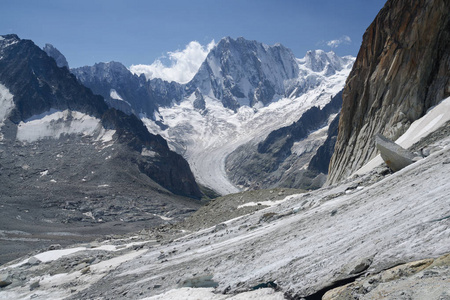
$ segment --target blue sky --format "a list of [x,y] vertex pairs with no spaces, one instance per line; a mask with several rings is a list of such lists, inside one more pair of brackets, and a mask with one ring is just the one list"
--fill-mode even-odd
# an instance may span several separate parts
[[[150,64],[170,51],[182,50],[192,41],[196,41],[205,46],[213,40],[217,42],[224,36],[239,37],[258,41],[271,45],[279,42],[291,49],[298,58],[303,57],[308,49],[334,50],[338,55],[357,55],[363,34],[385,2],[385,0],[318,0],[314,1],[294,0],[152,0],[87,0],[70,1],[66,0],[0,0],[2,15],[0,22],[0,34],[17,33],[19,37],[33,40],[40,48],[46,43],[51,43],[65,55],[71,67],[77,67],[103,61],[118,61],[128,66],[135,64]],[[338,41],[334,48],[326,44],[333,40]]]

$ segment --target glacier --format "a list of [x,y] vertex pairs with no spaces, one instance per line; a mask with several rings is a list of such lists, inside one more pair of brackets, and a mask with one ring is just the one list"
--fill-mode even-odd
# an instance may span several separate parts
[[[160,107],[157,116],[156,121],[141,115],[142,120],[151,133],[159,134],[167,140],[172,149],[181,154],[189,163],[197,181],[223,195],[237,192],[241,189],[233,185],[227,177],[225,169],[225,160],[228,155],[241,145],[250,142],[258,142],[264,139],[271,131],[291,124],[299,119],[303,112],[313,106],[323,106],[342,89],[353,64],[354,58],[350,57],[343,59],[339,58],[333,53],[328,53],[318,50],[314,52],[324,61],[322,67],[310,66],[311,59],[297,60],[300,74],[297,80],[302,83],[297,86],[305,88],[302,92],[295,90],[291,92],[292,96],[299,92],[300,96],[284,97],[265,105],[251,107],[247,105],[240,106],[236,112],[226,107],[211,93],[204,95],[206,110],[200,111],[194,107],[195,98],[194,93],[169,107]],[[339,60],[335,67],[326,68],[332,64],[331,58]],[[169,127],[163,129],[155,123],[162,122]],[[333,74],[329,75],[329,68],[333,68]],[[215,74],[221,71],[212,69]]]

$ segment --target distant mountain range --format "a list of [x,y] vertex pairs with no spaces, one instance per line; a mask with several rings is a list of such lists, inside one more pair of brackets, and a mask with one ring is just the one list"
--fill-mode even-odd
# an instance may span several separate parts
[[[225,157],[240,146],[254,139],[262,140],[272,131],[297,121],[305,111],[314,106],[324,106],[341,90],[354,58],[350,57],[339,57],[333,52],[327,53],[321,50],[309,51],[303,59],[297,59],[289,49],[280,44],[270,46],[242,38],[234,39],[227,37],[219,41],[216,46],[212,49],[192,80],[186,84],[165,81],[158,79],[147,80],[143,75],[139,76],[131,73],[126,67],[116,62],[102,63],[70,70],[80,82],[91,89],[96,94],[101,95],[110,106],[142,118],[151,132],[160,134],[166,138],[173,149],[184,156],[194,169],[194,174],[201,183],[223,194],[240,190],[227,177],[235,177],[230,170],[237,169],[240,164],[236,160],[234,168],[228,160],[227,172],[225,172]],[[270,186],[304,187],[298,180],[289,183],[279,177],[270,179]],[[307,163],[321,144],[320,140],[302,158],[303,163]],[[221,147],[221,143],[226,142],[225,135],[231,145],[227,145],[226,150],[216,153],[208,147]],[[252,118],[258,118],[257,123],[265,124],[251,128]],[[291,99],[281,110],[275,103],[281,103],[287,99]],[[328,124],[323,121],[319,124],[311,125],[317,130]],[[242,138],[237,144],[231,143],[237,136]],[[205,154],[210,166],[203,166]],[[282,119],[272,120],[276,114],[282,115]],[[221,178],[218,182],[207,178]],[[216,168],[212,177],[211,168]],[[282,169],[274,171],[283,173]],[[245,185],[239,188],[250,188]]]

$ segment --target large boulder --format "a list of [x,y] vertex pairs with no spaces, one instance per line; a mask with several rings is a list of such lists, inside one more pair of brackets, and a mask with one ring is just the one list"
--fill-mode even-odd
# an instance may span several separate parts
[[380,154],[384,161],[389,167],[389,168],[395,172],[413,163],[414,155],[410,152],[406,150],[399,145],[380,134],[375,135],[375,141],[376,147],[380,152]]

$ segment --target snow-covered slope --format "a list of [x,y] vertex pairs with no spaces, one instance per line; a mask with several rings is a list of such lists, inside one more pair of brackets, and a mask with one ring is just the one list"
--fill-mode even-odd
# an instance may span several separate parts
[[[445,99],[438,105],[429,110],[429,111],[426,115],[412,123],[407,131],[394,142],[406,149],[410,147],[421,139],[437,129],[450,120],[450,97]],[[371,171],[376,167],[382,164],[383,160],[379,154],[371,160],[365,165],[354,173],[353,175],[361,175]]]
[[1,129],[3,126],[6,119],[13,108],[14,107],[13,96],[7,87],[0,83],[0,142],[3,138],[3,134],[1,133]]
[[326,53],[321,50],[309,51],[303,59],[296,59],[290,49],[278,44],[270,46],[254,41],[250,41],[243,38],[234,39],[227,37],[219,42],[211,51],[197,73],[187,86],[188,94],[197,88],[204,95],[220,100],[225,107],[235,110],[244,105],[254,107],[260,107],[265,106],[281,98],[299,96],[309,89],[315,88],[320,84],[322,76],[330,76],[346,68],[353,59],[349,57],[341,58],[332,52]]
[[47,138],[59,139],[62,135],[79,134],[93,137],[97,140],[101,140],[105,142],[113,141],[112,140],[116,130],[106,130],[102,125],[100,119],[75,111],[66,110],[64,111],[50,111],[41,115],[37,116],[30,120],[19,122],[17,130],[17,140],[21,141],[32,142]]
[[[188,161],[198,181],[221,194],[236,193],[239,189],[230,183],[226,175],[224,164],[226,156],[241,145],[253,140],[257,142],[265,138],[270,132],[283,126],[289,125],[298,120],[302,113],[312,106],[323,106],[342,89],[353,62],[352,57],[340,58],[333,53],[327,53],[319,51],[308,52],[305,59],[295,60],[296,66],[289,74],[290,80],[280,75],[272,81],[280,87],[286,83],[293,84],[288,96],[280,95],[278,100],[269,102],[264,105],[255,105],[251,108],[250,101],[242,102],[235,111],[224,106],[223,101],[215,96],[221,93],[212,93],[210,89],[210,80],[206,85],[198,84],[199,88],[188,97],[170,107],[160,107],[156,122],[162,123],[168,127],[161,127],[150,119],[143,118],[144,122],[152,133],[161,134],[177,152],[183,155]],[[205,70],[215,60],[215,56],[209,55],[199,72],[199,77]],[[211,76],[225,75],[223,70],[217,67]],[[199,109],[196,103],[203,92],[201,97],[204,101],[204,108]],[[223,79],[235,78],[228,74],[227,77],[213,77]],[[241,70],[231,69],[239,75]],[[259,51],[267,50],[263,45]],[[230,59],[237,59],[230,56],[226,57]],[[193,83],[199,79],[194,77]]]
[[[60,298],[92,298],[175,299],[179,298],[194,299],[204,297],[211,299],[278,299],[284,296],[291,300],[308,296],[319,297],[320,291],[342,280],[375,273],[399,264],[431,257],[437,257],[448,252],[450,244],[449,207],[450,138],[445,136],[437,141],[442,149],[392,175],[379,168],[370,174],[342,184],[303,194],[292,195],[257,212],[227,221],[221,225],[190,233],[166,243],[160,243],[150,239],[131,245],[132,240],[111,241],[95,245],[95,250],[82,246],[55,254],[66,256],[36,266],[26,257],[0,269],[0,273],[7,274],[11,283],[0,294],[5,299],[33,297],[37,299]],[[425,277],[434,279],[436,294],[443,295],[449,291],[448,268],[438,266],[439,273],[429,272]],[[414,285],[405,287],[412,299],[421,299],[422,289]],[[390,299],[397,299],[403,291],[394,289]],[[259,287],[277,287],[277,293],[267,289],[251,291]],[[34,255],[44,261],[51,253]],[[423,127],[431,127],[432,121]]]

